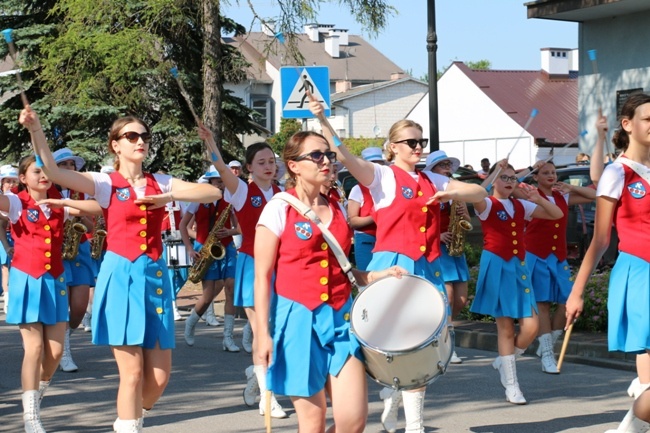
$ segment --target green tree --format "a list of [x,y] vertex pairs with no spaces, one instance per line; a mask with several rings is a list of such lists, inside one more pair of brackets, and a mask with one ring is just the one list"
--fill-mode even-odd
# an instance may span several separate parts
[[287,141],[292,135],[301,130],[302,127],[301,122],[296,119],[288,119],[282,118],[281,120],[279,132],[268,138],[267,141],[271,146],[275,153],[279,155],[282,155],[285,145]]

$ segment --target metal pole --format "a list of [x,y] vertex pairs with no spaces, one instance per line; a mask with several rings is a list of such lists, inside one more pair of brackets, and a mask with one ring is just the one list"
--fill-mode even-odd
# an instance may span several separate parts
[[430,153],[439,149],[439,136],[438,113],[437,80],[437,62],[436,58],[437,46],[437,40],[435,20],[435,0],[427,0],[428,10],[428,29],[427,40],[428,62],[429,98],[429,133]]

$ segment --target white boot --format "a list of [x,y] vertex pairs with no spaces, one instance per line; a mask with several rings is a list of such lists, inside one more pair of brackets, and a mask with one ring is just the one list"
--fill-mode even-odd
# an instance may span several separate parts
[[183,318],[177,306],[177,305],[176,301],[172,301],[172,305],[174,317],[174,321],[179,321],[183,320]]
[[[265,367],[261,365],[254,365],[254,372],[257,379],[260,392],[260,398],[259,409],[260,415],[264,415],[266,407],[266,396],[267,392],[266,383],[266,374]],[[286,418],[287,416],[280,404],[277,401],[274,395],[271,392],[271,417],[276,418]]]
[[142,418],[135,420],[122,420],[119,418],[117,418],[113,425],[114,432],[121,433],[140,433],[142,430]]
[[405,428],[405,433],[413,432],[414,433],[424,433],[423,416],[423,412],[425,391],[417,391],[413,392],[405,391],[401,393],[404,406],[405,419],[406,423]]
[[214,302],[210,302],[207,309],[203,315],[200,318],[206,322],[206,326],[220,326],[220,323],[216,317],[214,313]]
[[252,353],[253,332],[249,321],[248,320],[246,324],[243,328],[242,333],[242,346],[244,350],[248,353]]
[[384,428],[388,433],[394,433],[397,428],[397,422],[399,406],[402,400],[402,392],[386,387],[380,391],[379,396],[384,402],[384,409],[381,416],[381,421]]
[[255,375],[254,365],[250,365],[250,366],[246,368],[245,372],[247,380],[247,384],[243,392],[244,401],[247,406],[252,407],[255,403],[259,394],[259,388],[256,373]]
[[89,332],[92,330],[91,321],[91,313],[87,311],[85,312],[83,319],[82,317],[81,325],[83,328],[84,332]]
[[39,391],[36,390],[24,391],[22,395],[22,400],[24,412],[23,418],[26,433],[46,433],[41,423],[40,416]]
[[4,302],[3,309],[6,316],[8,309],[9,295],[8,291],[9,291],[8,289],[3,292],[3,296]]
[[538,337],[539,343],[540,348],[541,346],[542,352],[541,358],[542,370],[543,372],[551,374],[559,374],[560,372],[557,368],[557,366],[553,351],[552,335],[549,333],[542,335]]
[[223,340],[222,345],[224,351],[233,352],[239,352],[240,348],[235,344],[233,338],[234,324],[234,320],[235,320],[233,315],[224,315],[224,336]]
[[605,433],[645,433],[650,431],[650,424],[636,417],[633,412],[633,409],[630,409],[616,430],[609,430]]
[[49,386],[51,382],[52,381],[40,381],[39,384],[39,391],[38,389],[39,395],[39,403],[40,405],[40,401],[43,399],[45,392]]
[[495,361],[495,364],[499,365],[498,369],[500,374],[502,384],[505,388],[505,392],[507,401],[514,404],[525,404],[527,403],[519,387],[516,370],[516,364],[515,355],[507,355],[505,356],[500,356],[499,362]]
[[194,345],[195,339],[194,340],[195,327],[200,318],[194,309],[192,309],[191,313],[185,324],[184,337],[187,345],[192,346]]
[[[554,330],[550,333],[552,340],[552,347],[554,347],[559,338],[562,334],[563,330],[559,329],[561,330]],[[541,357],[542,355],[542,347],[540,343],[537,348],[536,352],[536,356]]]
[[69,327],[66,331],[64,339],[63,354],[60,363],[60,369],[65,372],[75,372],[78,370],[78,366],[77,366],[72,358],[70,347],[70,338],[71,330]]

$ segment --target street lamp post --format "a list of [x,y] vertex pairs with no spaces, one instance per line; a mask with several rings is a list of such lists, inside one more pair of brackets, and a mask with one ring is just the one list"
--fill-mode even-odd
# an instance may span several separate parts
[[428,62],[429,99],[429,133],[430,153],[439,149],[438,105],[437,90],[437,62],[436,58],[437,44],[437,40],[435,20],[435,0],[427,0],[428,12],[428,27],[427,40]]

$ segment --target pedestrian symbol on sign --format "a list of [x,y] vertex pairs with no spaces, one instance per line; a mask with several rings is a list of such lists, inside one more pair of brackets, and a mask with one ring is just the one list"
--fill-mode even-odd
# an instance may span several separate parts
[[308,107],[310,94],[317,100],[322,103],[329,116],[330,105],[329,94],[329,75],[327,67],[319,66],[315,67],[285,67],[281,68],[282,103],[283,117],[288,118],[306,118],[313,117]]

